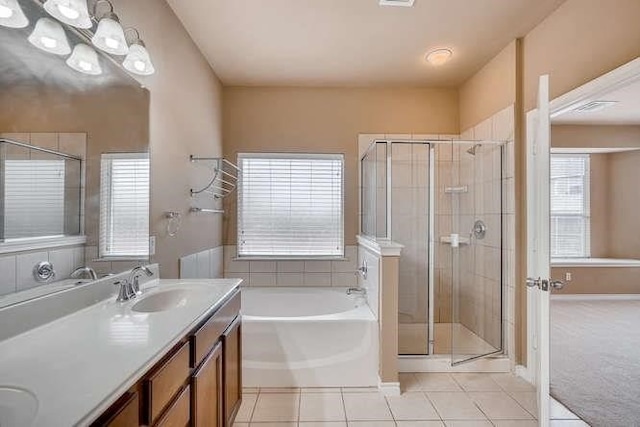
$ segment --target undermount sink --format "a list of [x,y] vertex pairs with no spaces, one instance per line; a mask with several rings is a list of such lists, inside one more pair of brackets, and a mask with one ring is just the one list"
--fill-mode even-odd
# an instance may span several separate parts
[[141,299],[133,305],[131,309],[134,311],[147,313],[164,311],[181,307],[186,305],[194,292],[187,289],[170,289],[155,292],[146,296],[141,297]]
[[17,388],[0,386],[0,426],[5,427],[21,427],[31,425],[37,414],[38,408],[38,400],[31,392]]

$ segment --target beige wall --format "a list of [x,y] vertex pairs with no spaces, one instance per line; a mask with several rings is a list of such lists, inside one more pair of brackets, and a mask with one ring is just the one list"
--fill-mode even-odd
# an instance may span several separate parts
[[557,148],[590,148],[607,147],[611,148],[616,147],[640,147],[640,126],[607,126],[585,125],[552,125],[551,132],[551,146]]
[[553,280],[564,280],[567,272],[572,273],[572,281],[568,282],[564,289],[560,291],[553,291],[554,294],[640,294],[640,286],[637,279],[640,272],[640,268],[636,267],[617,267],[613,268],[599,267],[553,267],[551,273]]
[[516,54],[517,44],[514,40],[508,45],[495,57],[461,86],[459,90],[460,116],[460,131],[462,132],[476,125],[516,102]]
[[[135,26],[140,32],[153,58],[157,71],[156,75],[139,80],[150,90],[150,146],[152,170],[150,223],[151,233],[157,235],[157,241],[155,261],[160,263],[162,277],[167,278],[177,277],[179,273],[179,257],[221,245],[221,217],[212,215],[194,215],[187,213],[192,202],[188,189],[202,184],[207,177],[202,173],[202,169],[190,164],[188,155],[218,156],[222,155],[222,91],[220,82],[177,18],[164,0],[113,0],[114,6],[124,26]],[[183,214],[182,227],[176,237],[169,237],[166,232],[166,222],[163,215],[165,211],[177,211]]]
[[611,192],[609,177],[610,154],[597,154],[590,157],[590,247],[591,257],[598,258],[605,258],[610,256],[610,235],[609,230],[611,221],[615,219],[618,213],[609,206],[608,196]]
[[611,216],[609,222],[610,256],[616,258],[625,258],[640,259],[640,200],[638,196],[637,186],[640,181],[640,152],[636,151],[625,153],[617,153],[609,155],[610,160],[608,172],[610,185],[608,209],[616,215]]
[[[355,244],[358,224],[357,212],[358,208],[357,180],[358,162],[358,133],[379,134],[407,133],[458,134],[458,107],[457,92],[453,89],[282,88],[261,88],[229,87],[224,89],[224,121],[225,157],[235,161],[237,152],[281,151],[286,152],[318,152],[341,153],[345,154],[345,244]],[[236,244],[235,214],[235,199],[230,197],[226,206],[228,213],[225,217],[224,238],[226,244]]]
[[640,56],[640,26],[637,21],[640,16],[640,0],[568,0],[540,24],[524,37],[524,94],[526,111],[531,110],[536,105],[538,77],[543,74],[550,74],[551,95],[552,99],[577,87]]

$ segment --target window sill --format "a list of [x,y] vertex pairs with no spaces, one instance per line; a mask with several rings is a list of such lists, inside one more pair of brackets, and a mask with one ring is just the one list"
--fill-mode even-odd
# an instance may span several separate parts
[[148,263],[149,261],[149,257],[137,257],[115,256],[111,257],[105,256],[107,257],[102,257],[92,260],[95,262],[116,262],[120,261],[127,262],[141,262]]
[[562,267],[566,268],[575,267],[573,268],[590,267],[604,267],[608,268],[619,267],[640,267],[640,260],[628,259],[604,258],[557,258],[551,260],[551,267],[556,268]]
[[83,236],[59,236],[11,240],[7,242],[0,243],[0,254],[28,251],[43,249],[57,248],[67,246],[85,245],[86,241],[86,236],[82,235]]
[[348,261],[349,258],[337,256],[338,257],[275,257],[253,256],[245,256],[241,257],[237,256],[232,259],[232,261]]

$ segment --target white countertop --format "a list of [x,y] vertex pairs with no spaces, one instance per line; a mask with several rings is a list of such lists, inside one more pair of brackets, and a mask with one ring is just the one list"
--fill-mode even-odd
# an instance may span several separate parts
[[144,291],[151,292],[156,288],[188,287],[197,291],[197,298],[192,298],[183,306],[162,312],[152,313],[132,312],[131,307],[136,299],[119,305],[111,298],[12,338],[0,342],[0,387],[13,387],[29,391],[38,398],[38,412],[32,426],[57,426],[88,425],[127,390],[169,350],[189,332],[239,286],[240,279],[212,279],[190,280],[157,280],[146,284]]

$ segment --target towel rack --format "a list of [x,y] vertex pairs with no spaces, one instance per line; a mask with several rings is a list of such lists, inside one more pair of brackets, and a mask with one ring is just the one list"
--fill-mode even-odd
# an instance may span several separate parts
[[190,161],[193,162],[205,161],[214,163],[213,175],[207,184],[203,187],[199,189],[190,189],[191,196],[204,193],[210,195],[215,199],[221,199],[229,195],[236,189],[238,177],[240,170],[236,165],[224,158],[212,157],[198,157],[190,154]]

